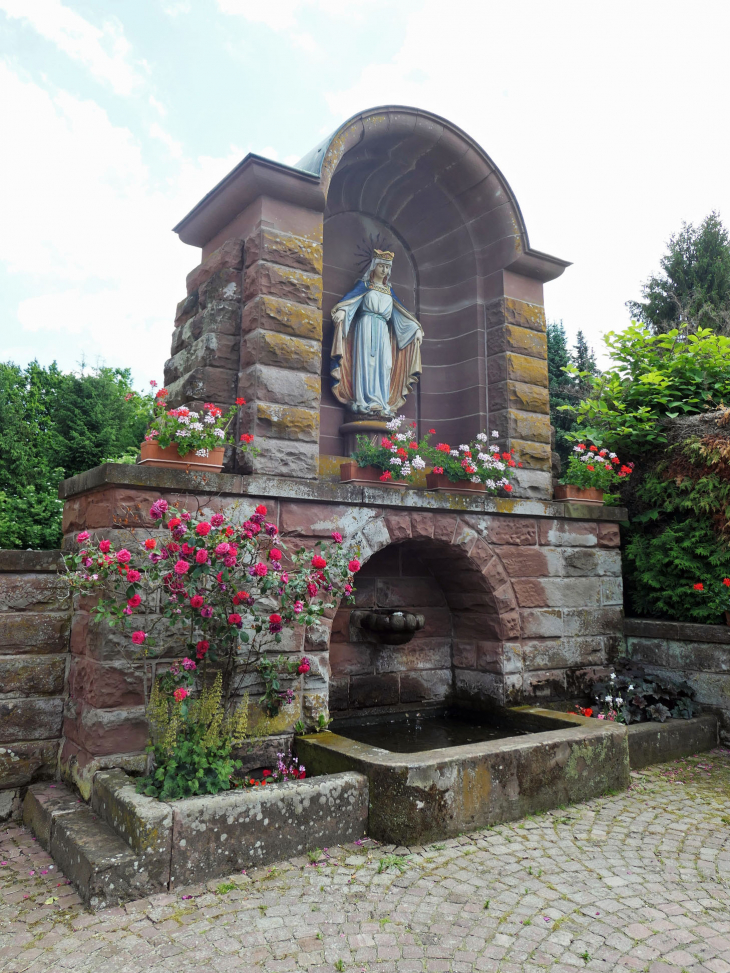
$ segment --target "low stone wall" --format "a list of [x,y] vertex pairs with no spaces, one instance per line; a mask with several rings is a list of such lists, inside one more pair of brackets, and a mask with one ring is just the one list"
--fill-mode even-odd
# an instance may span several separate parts
[[57,574],[60,558],[59,551],[5,551],[0,551],[0,821],[18,811],[21,790],[34,781],[52,779],[56,774],[65,700],[71,617],[71,605],[61,578]]
[[635,662],[641,664],[649,674],[666,676],[675,680],[684,679],[694,688],[697,701],[705,711],[715,714],[719,720],[721,742],[730,744],[730,627],[640,619],[625,619],[626,654]]

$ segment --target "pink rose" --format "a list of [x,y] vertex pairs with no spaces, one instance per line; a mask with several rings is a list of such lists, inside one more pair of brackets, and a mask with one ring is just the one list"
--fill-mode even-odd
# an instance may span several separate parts
[[272,547],[269,552],[269,558],[273,561],[280,561],[282,557],[282,552],[278,548]]
[[215,547],[215,553],[218,558],[223,558],[229,553],[230,547],[227,542],[222,542]]
[[88,531],[83,531],[78,534],[77,538],[77,542],[82,543],[89,539],[90,535]]
[[199,549],[196,554],[195,559],[198,564],[204,564],[208,559],[208,552],[204,549]]
[[353,573],[359,572],[361,566],[360,562],[357,558],[353,558],[348,564],[348,570]]
[[218,528],[224,523],[224,519],[223,515],[219,514],[214,514],[211,518],[211,522],[212,526]]
[[109,540],[102,540],[99,544],[99,550],[103,553],[109,553],[111,545]]
[[264,577],[268,574],[268,569],[267,565],[262,562],[258,562],[251,570],[254,575],[260,577]]
[[334,531],[332,535],[333,540],[338,544],[342,543],[343,539],[342,535],[340,532]]
[[147,636],[144,631],[139,630],[132,633],[132,640],[135,645],[142,645],[146,640]]
[[236,566],[236,557],[233,555],[229,555],[224,559],[224,563],[225,567],[230,568]]
[[127,573],[127,579],[131,584],[140,580],[141,576],[140,572],[135,569],[129,569]]
[[141,596],[136,592],[131,598],[129,598],[127,603],[130,608],[134,608],[138,606],[141,602]]
[[183,560],[178,560],[175,565],[174,568],[175,573],[181,576],[187,573],[190,566],[188,562]]
[[128,563],[131,559],[131,554],[127,549],[123,549],[117,552],[116,558],[118,562],[123,563]]

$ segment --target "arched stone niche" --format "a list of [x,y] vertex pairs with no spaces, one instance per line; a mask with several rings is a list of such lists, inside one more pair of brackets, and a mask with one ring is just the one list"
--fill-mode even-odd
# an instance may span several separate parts
[[514,496],[551,497],[551,456],[543,283],[560,275],[568,263],[532,249],[517,201],[500,170],[477,143],[449,121],[416,108],[389,106],[358,113],[292,168],[250,154],[175,227],[183,241],[202,247],[203,264],[188,276],[188,298],[179,305],[171,357],[164,372],[172,403],[195,402],[204,393],[225,405],[238,395],[248,399],[242,422],[257,438],[261,451],[249,468],[257,473],[317,478],[321,456],[342,456],[344,409],[330,393],[331,306],[352,287],[358,275],[358,248],[378,236],[395,251],[393,283],[397,293],[424,325],[423,373],[404,410],[424,430],[434,427],[440,439],[457,444],[488,428],[500,430],[500,444],[513,447],[522,463]]
[[323,233],[323,337],[320,451],[337,455],[343,451],[339,431],[345,412],[330,391],[331,308],[357,279],[357,250],[377,235],[395,252],[393,287],[401,298],[417,315],[424,326],[423,373],[403,412],[419,424],[419,434],[433,426],[442,440],[459,443],[490,426],[520,444],[525,467],[547,474],[550,457],[545,330],[542,283],[562,273],[566,263],[531,250],[520,208],[506,180],[491,159],[469,136],[444,119],[414,109],[390,108],[367,111],[351,119],[298,165],[318,173],[326,196]]

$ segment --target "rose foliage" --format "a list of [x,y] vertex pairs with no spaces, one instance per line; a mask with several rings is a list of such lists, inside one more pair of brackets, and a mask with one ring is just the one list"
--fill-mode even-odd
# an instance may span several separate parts
[[[99,598],[92,612],[99,618],[128,632],[130,656],[144,659],[145,692],[147,696],[148,665],[174,648],[185,657],[167,666],[167,671],[153,680],[151,701],[152,749],[155,766],[152,780],[142,781],[149,794],[181,795],[227,789],[232,748],[240,742],[244,724],[234,705],[249,674],[258,673],[268,687],[262,703],[271,716],[294,695],[292,688],[272,690],[270,653],[280,647],[283,631],[297,625],[311,626],[341,598],[353,594],[353,575],[361,568],[357,557],[343,548],[341,534],[335,533],[331,545],[317,541],[313,551],[302,547],[289,552],[262,504],[240,525],[229,524],[221,513],[207,518],[170,506],[163,498],[151,505],[150,516],[157,526],[129,550],[104,539],[94,543],[86,530],[77,535],[79,550],[65,557],[68,583],[76,593]],[[307,658],[292,663],[281,656],[272,663],[285,674],[304,680],[311,664]],[[215,681],[221,679],[216,703],[196,703]],[[157,672],[165,663],[156,661]]]

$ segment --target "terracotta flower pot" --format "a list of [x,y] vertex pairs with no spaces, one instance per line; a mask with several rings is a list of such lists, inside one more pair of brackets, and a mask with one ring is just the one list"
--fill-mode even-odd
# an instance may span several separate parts
[[484,483],[472,483],[471,481],[463,480],[454,482],[449,480],[445,473],[441,474],[431,472],[426,474],[426,484],[428,490],[447,492],[463,492],[467,493],[478,492],[485,492],[486,488]]
[[409,485],[406,481],[393,479],[389,480],[381,480],[382,471],[373,466],[360,467],[355,461],[350,461],[340,465],[340,474],[341,482],[351,484],[373,486],[371,485],[403,488]]
[[139,465],[179,469],[188,472],[221,472],[224,460],[225,447],[216,447],[208,450],[208,456],[198,456],[194,450],[181,455],[178,451],[178,446],[174,444],[164,448],[153,442],[145,442],[141,444],[141,457]]
[[565,485],[559,484],[555,486],[554,495],[554,501],[578,501],[586,503],[603,504],[604,491],[596,488],[582,488],[572,485],[567,484]]

